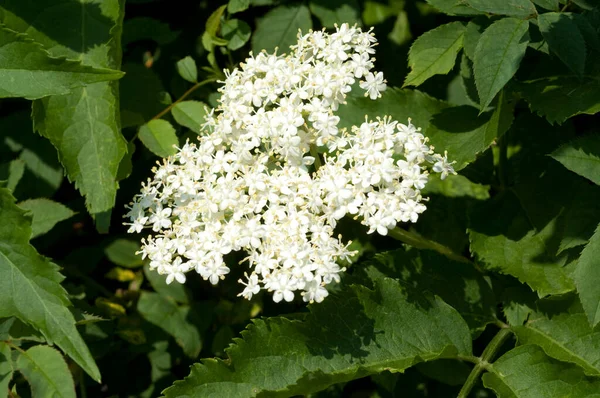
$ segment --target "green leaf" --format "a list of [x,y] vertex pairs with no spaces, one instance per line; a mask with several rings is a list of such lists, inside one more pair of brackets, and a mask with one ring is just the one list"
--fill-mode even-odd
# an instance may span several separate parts
[[[116,177],[119,163],[126,150],[126,144],[119,130],[118,82],[100,82],[73,90],[71,94],[48,97],[34,102],[33,107],[34,128],[43,136],[49,139],[58,150],[59,158],[69,178],[85,197],[88,210],[93,214],[105,212],[114,206],[117,186]],[[17,32],[25,32],[54,56],[80,60],[83,64],[99,68],[119,69],[121,58],[120,40],[123,14],[123,2],[118,0],[105,0],[99,4],[82,0],[59,3],[49,0],[7,0],[2,3],[0,22]],[[35,28],[23,21],[35,21]],[[71,29],[63,29],[66,25]]]
[[559,0],[533,0],[531,1],[541,7],[551,11],[558,11],[559,7]]
[[397,14],[398,11],[389,5],[380,3],[375,1],[365,1],[363,6],[362,19],[365,25],[370,26],[379,24],[383,22],[387,19]]
[[456,15],[471,16],[476,15],[484,13],[473,8],[469,5],[468,1],[462,0],[426,0],[429,4],[438,10],[449,15]]
[[135,152],[136,148],[134,142],[127,142],[127,152],[120,162],[119,167],[117,174],[117,180],[121,181],[121,180],[125,179],[131,175],[133,168],[132,157]]
[[167,121],[162,119],[161,119],[155,119],[140,127],[138,137],[149,150],[160,157],[167,157],[176,153],[177,151],[176,147],[179,143],[174,127]]
[[278,47],[280,53],[287,53],[290,46],[296,43],[299,29],[306,34],[312,27],[312,22],[309,9],[305,5],[297,4],[299,5],[279,6],[271,10],[258,20],[256,29],[252,39],[252,50],[256,55],[263,49],[271,53]]
[[23,97],[31,100],[53,95],[69,94],[73,89],[92,83],[119,79],[123,76],[122,72],[105,68],[96,68],[82,64],[81,62],[68,60],[63,57],[53,57],[38,44],[34,42],[24,35],[0,27],[0,98],[13,97]]
[[[57,191],[63,180],[64,171],[57,158],[55,150],[49,141],[33,132],[30,113],[26,111],[14,112],[9,116],[0,119],[0,129],[4,138],[0,144],[0,148],[5,152],[7,157],[19,157],[14,161],[25,165],[23,177],[15,187],[14,196],[21,199],[40,197],[50,197]],[[14,169],[18,169],[21,165],[15,165]]]
[[469,232],[472,252],[482,261],[487,269],[505,274],[512,275],[528,285],[537,292],[540,297],[550,294],[561,294],[574,290],[574,285],[569,275],[568,269],[564,267],[568,258],[565,254],[557,255],[552,240],[556,239],[555,234],[558,227],[556,218],[551,220],[538,230],[532,225],[531,218],[522,208],[518,197],[513,192],[506,192],[474,208],[470,216]]
[[179,303],[189,304],[189,300],[187,290],[184,284],[176,283],[167,284],[165,276],[160,274],[154,270],[150,270],[148,265],[143,267],[144,276],[145,275],[153,289],[162,296],[169,298]]
[[437,74],[447,74],[454,67],[457,55],[462,47],[465,29],[465,25],[460,22],[454,22],[440,26],[425,33],[415,40],[409,52],[408,64],[412,68],[406,79],[403,86],[413,85],[417,86],[421,84],[429,78]]
[[467,24],[464,36],[464,52],[471,61],[474,59],[476,46],[480,38],[482,33],[497,19],[493,19],[486,16],[478,16],[467,23]]
[[550,155],[568,169],[590,180],[600,186],[600,136],[596,135],[588,135],[577,139],[569,143],[564,145]]
[[160,328],[175,338],[176,343],[181,346],[186,355],[192,358],[196,358],[199,354],[202,347],[202,341],[198,329],[188,321],[188,314],[190,311],[190,307],[186,305],[179,306],[172,300],[157,293],[146,292],[142,292],[137,305],[137,309],[141,316],[149,322]]
[[581,77],[584,72],[586,60],[586,50],[584,38],[581,34],[577,25],[569,14],[565,13],[550,12],[542,14],[538,18],[538,22],[539,28],[544,38],[548,43],[550,50],[574,72]]
[[528,41],[528,22],[513,18],[504,18],[495,22],[487,28],[481,36],[476,46],[474,58],[474,76],[481,103],[481,110],[485,109],[491,102],[496,95],[512,77],[516,72],[525,53]]
[[483,152],[493,141],[497,137],[501,136],[511,125],[514,103],[503,96],[495,110],[479,116],[476,108],[468,106],[450,107],[448,103],[433,98],[416,90],[401,90],[390,88],[383,93],[383,97],[375,101],[363,97],[349,96],[346,105],[340,106],[338,113],[340,117],[340,127],[349,128],[353,125],[360,125],[364,120],[365,114],[371,119],[388,115],[404,124],[410,116],[415,126],[421,127],[424,135],[429,137],[437,152],[442,153],[447,150],[449,154],[449,159],[458,161],[454,168],[459,170],[475,159],[478,153]]
[[70,303],[64,290],[60,285],[63,277],[58,271],[58,267],[40,255],[29,243],[31,232],[31,223],[24,210],[15,205],[14,199],[6,189],[0,189],[0,239],[3,243],[0,247],[0,291],[4,292],[0,297],[0,317],[9,317],[14,316],[40,330],[49,343],[55,343],[72,358],[96,381],[100,381],[100,374],[89,351],[75,326],[75,320],[67,307]]
[[534,4],[529,0],[466,0],[466,2],[469,6],[478,11],[492,14],[509,16],[524,19],[536,14],[536,10]]
[[227,47],[231,50],[235,50],[239,49],[244,46],[249,39],[251,35],[251,29],[249,25],[245,22],[237,19],[230,19],[222,24],[221,30],[221,34],[223,38],[227,40]]
[[579,313],[570,314],[566,313],[555,314],[551,318],[541,313],[535,313],[524,325],[511,328],[517,337],[520,344],[535,344],[541,347],[547,355],[555,359],[579,365],[588,376],[600,376],[600,351],[596,349],[600,344],[600,330],[595,331],[590,325],[585,314]]
[[0,391],[4,392],[8,391],[10,382],[13,376],[13,367],[12,362],[11,351],[10,346],[6,343],[0,340]]
[[431,126],[427,131],[427,135],[438,152],[448,151],[449,159],[456,161],[455,170],[459,170],[475,160],[477,155],[485,151],[494,141],[502,136],[509,128],[513,121],[514,101],[508,99],[505,94],[501,92],[494,110],[479,116],[476,108],[468,106],[462,106],[445,109],[433,117]]
[[72,376],[61,354],[56,350],[47,346],[38,345],[20,353],[17,362],[18,370],[23,374],[30,384],[33,396],[38,397],[62,397],[67,398],[71,397],[76,398],[75,388]]
[[578,262],[575,274],[575,283],[584,309],[590,323],[595,327],[600,321],[600,268],[598,265],[598,260],[600,257],[600,225],[582,252]]
[[473,73],[473,64],[471,60],[467,57],[466,52],[461,56],[460,73],[460,77],[463,88],[464,86],[464,91],[469,100],[469,105],[477,106],[480,102],[479,95],[478,95]]
[[517,87],[523,97],[529,104],[531,110],[545,117],[551,123],[562,123],[569,118],[575,115],[582,114],[594,114],[600,111],[600,82],[597,78],[568,76],[555,75],[555,76],[544,77],[525,81],[518,83]]
[[416,287],[422,292],[428,292],[441,298],[459,312],[474,334],[482,331],[487,324],[495,321],[496,302],[491,287],[481,274],[470,264],[460,263],[450,260],[434,251],[412,249],[408,250],[401,249],[376,255],[373,259],[367,261],[365,265],[372,265],[377,271],[367,267],[367,272],[369,279],[381,278],[382,274],[388,277],[396,278],[408,285]]
[[7,180],[6,188],[13,192],[22,178],[24,174],[25,170],[25,162],[21,159],[16,159],[2,166],[6,166],[6,175],[3,169],[3,176],[0,180]]
[[323,27],[329,28],[333,28],[335,24],[340,25],[343,23],[347,23],[351,25],[357,24],[361,26],[360,12],[359,14],[360,6],[357,0],[310,0],[309,5],[311,13],[317,17],[321,23]]
[[400,11],[397,16],[392,29],[388,35],[388,39],[393,43],[399,46],[401,46],[408,42],[412,39],[412,35],[410,29],[410,24],[408,14],[406,11]]
[[228,2],[227,9],[230,14],[234,14],[235,13],[244,11],[248,8],[250,4],[250,0],[229,0]]
[[197,101],[183,101],[177,104],[170,110],[176,122],[181,125],[188,128],[197,134],[199,134],[201,130],[201,126],[205,124],[206,106],[204,103]]
[[209,17],[206,22],[205,29],[208,34],[213,37],[217,37],[221,23],[221,18],[224,12],[228,5],[222,5],[215,10]]
[[112,263],[128,268],[136,268],[143,265],[143,261],[141,257],[135,253],[140,250],[140,246],[138,242],[126,239],[117,239],[105,248],[104,252]]
[[275,397],[286,397],[306,394],[324,389],[328,386],[388,370],[398,373],[419,362],[471,353],[471,339],[467,325],[455,310],[439,298],[389,278],[374,276],[372,282],[374,290],[358,285],[343,284],[340,293],[331,294],[323,303],[309,306],[310,313],[298,321],[279,317],[255,320],[226,351],[228,360],[206,359],[194,365],[189,376],[163,392],[166,397],[193,396],[246,396],[267,395]]
[[123,29],[122,45],[124,47],[131,43],[143,40],[151,40],[160,45],[165,45],[174,41],[179,35],[179,31],[172,31],[167,23],[164,23],[154,18],[146,17],[135,17],[124,22]]
[[176,63],[176,67],[179,74],[183,79],[192,83],[196,83],[198,75],[196,63],[195,63],[194,59],[189,56],[187,56]]
[[38,199],[33,199],[18,203],[20,207],[31,212],[32,212],[32,232],[31,239],[49,232],[57,223],[68,219],[77,214],[67,207],[61,204],[45,198],[40,198]]
[[554,360],[548,357],[541,348],[534,345],[526,345],[512,349],[497,360],[488,368],[489,372],[483,375],[483,384],[497,393],[499,398],[561,398],[565,397],[582,398],[596,398],[600,389],[600,381],[596,379],[586,378],[582,370],[576,366]]

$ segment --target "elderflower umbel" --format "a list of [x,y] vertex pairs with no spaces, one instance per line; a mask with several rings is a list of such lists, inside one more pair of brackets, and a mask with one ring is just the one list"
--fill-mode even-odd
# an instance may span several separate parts
[[[149,260],[151,269],[165,275],[167,283],[185,281],[187,272],[195,271],[204,279],[215,285],[230,272],[222,257],[230,252],[244,250],[249,273],[240,281],[244,288],[240,295],[248,299],[263,289],[272,292],[274,301],[292,301],[298,292],[305,301],[321,302],[328,294],[326,285],[340,279],[339,259],[347,260],[353,254],[334,232],[337,221],[347,215],[357,218],[373,232],[385,235],[400,222],[415,222],[425,209],[420,192],[428,180],[427,164],[443,178],[454,171],[446,156],[435,154],[426,139],[409,120],[407,126],[387,117],[352,127],[350,131],[338,128],[340,118],[335,114],[357,79],[363,79],[359,85],[371,99],[377,99],[386,88],[383,73],[372,73],[375,41],[373,33],[343,24],[331,34],[321,31],[300,35],[289,56],[260,53],[247,59],[240,68],[226,73],[219,106],[208,114],[198,143],[186,143],[177,154],[164,160],[128,207],[129,232],[140,232],[142,228],[150,228],[157,233],[142,240],[141,255]],[[326,153],[318,155],[318,146]]]

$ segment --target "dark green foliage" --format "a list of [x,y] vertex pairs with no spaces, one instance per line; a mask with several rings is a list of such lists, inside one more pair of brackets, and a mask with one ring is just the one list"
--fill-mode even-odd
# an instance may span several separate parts
[[[233,397],[277,396],[344,397],[354,396],[572,398],[599,397],[600,380],[600,4],[590,0],[334,0],[221,0],[217,1],[115,0],[7,0],[0,2],[0,210],[0,397],[194,396]],[[432,175],[425,190],[427,210],[415,224],[404,224],[384,237],[370,234],[353,219],[341,219],[336,231],[358,251],[343,277],[322,303],[273,303],[270,295],[257,294],[250,302],[238,296],[244,253],[226,255],[232,273],[215,287],[191,272],[185,284],[169,283],[136,253],[146,233],[128,236],[122,222],[126,207],[161,157],[172,155],[184,142],[202,137],[206,113],[218,104],[220,82],[252,52],[287,53],[300,31],[331,29],[345,22],[372,30],[378,40],[374,69],[383,72],[389,86],[377,102],[353,92],[339,109],[340,125],[347,128],[386,115],[406,125],[410,117],[439,153],[447,153],[457,173],[444,180]]]

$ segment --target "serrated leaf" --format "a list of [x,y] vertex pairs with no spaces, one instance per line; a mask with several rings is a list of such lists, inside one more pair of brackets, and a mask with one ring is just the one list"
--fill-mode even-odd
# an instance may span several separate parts
[[241,20],[235,19],[230,19],[222,24],[221,30],[221,34],[226,41],[227,39],[227,47],[231,50],[235,50],[239,49],[244,46],[249,39],[251,35],[251,29],[249,25],[245,22]]
[[174,106],[171,110],[171,112],[176,122],[181,125],[188,128],[197,134],[199,134],[201,130],[201,126],[205,124],[206,106],[205,104],[199,101],[182,101]]
[[480,14],[484,13],[471,7],[467,1],[463,0],[426,0],[429,4],[438,10],[449,15],[456,15],[471,16]]
[[550,318],[541,313],[535,313],[524,325],[511,328],[517,337],[520,344],[534,344],[540,346],[548,356],[566,362],[573,363],[580,366],[588,376],[600,376],[600,352],[597,348],[600,344],[600,331],[595,330],[591,327],[585,314],[579,313],[570,314],[566,313],[556,314]]
[[581,398],[596,398],[600,389],[600,381],[592,378],[586,378],[582,370],[574,365],[554,360],[548,357],[541,348],[534,345],[526,345],[512,349],[497,360],[490,367],[489,372],[483,375],[483,384],[497,393],[499,398],[535,398],[539,397],[550,398],[562,398],[566,397]]
[[477,44],[482,33],[497,19],[493,19],[486,16],[478,16],[467,23],[464,35],[464,53],[471,61],[474,59],[475,51]]
[[77,214],[67,207],[61,204],[45,198],[41,198],[37,199],[33,199],[18,203],[20,207],[31,212],[32,214],[32,239],[36,237],[44,234],[51,230],[57,223],[68,219]]
[[497,196],[491,200],[474,208],[470,216],[470,223],[469,232],[472,252],[481,260],[487,269],[514,276],[522,282],[528,284],[540,297],[550,294],[561,294],[574,290],[574,285],[565,266],[567,259],[567,255],[557,255],[549,241],[555,238],[555,232],[558,228],[556,219],[549,221],[541,229],[536,230],[522,208],[517,196],[510,191]]
[[47,346],[38,345],[31,348],[26,351],[21,352],[16,362],[18,369],[25,377],[30,384],[33,396],[38,397],[53,397],[76,398],[74,382],[71,374],[61,354],[56,350]]
[[59,58],[53,57],[38,44],[34,42],[24,35],[0,27],[0,98],[13,97],[23,97],[31,100],[53,95],[69,94],[73,89],[92,83],[120,79],[123,75],[121,71],[95,67],[85,65],[77,61],[68,60],[63,57]]
[[503,18],[490,25],[481,36],[477,44],[473,61],[474,65],[474,76],[479,96],[481,100],[481,110],[485,109],[492,101],[496,95],[512,77],[516,72],[525,53],[528,42],[528,32],[529,22],[513,18]]
[[200,334],[196,326],[188,321],[188,314],[190,311],[190,307],[186,305],[179,306],[172,300],[157,293],[146,292],[142,292],[137,305],[137,309],[141,316],[149,322],[160,328],[172,336],[188,357],[195,358],[199,355],[202,345]]
[[343,285],[339,294],[332,294],[322,303],[310,306],[310,313],[301,320],[291,320],[279,317],[255,320],[226,351],[229,360],[207,359],[193,366],[189,376],[163,392],[166,397],[191,396],[254,396],[263,394],[275,397],[286,397],[319,391],[330,385],[355,379],[387,370],[401,371],[419,362],[471,352],[471,339],[467,325],[457,312],[439,298],[404,285],[390,278],[376,277],[372,280],[374,291],[359,285]]
[[153,271],[149,270],[149,266],[144,266],[143,270],[145,276],[154,290],[161,295],[165,297],[170,298],[179,303],[189,304],[189,300],[185,285],[184,284],[176,283],[167,284],[165,276],[160,274],[154,270]]
[[429,78],[437,74],[447,74],[455,66],[457,54],[462,47],[465,29],[465,25],[460,22],[453,22],[441,26],[425,33],[415,40],[409,52],[408,64],[412,68],[406,79],[403,86],[411,85],[418,86]]
[[416,287],[422,292],[428,292],[441,298],[459,312],[468,325],[472,333],[476,334],[484,329],[487,324],[495,321],[496,302],[491,288],[480,273],[476,271],[472,264],[458,263],[432,251],[412,249],[408,250],[400,249],[376,255],[364,265],[373,266],[376,270],[366,269],[369,279],[381,278],[382,274],[386,276],[396,278],[408,285]]
[[55,343],[72,358],[95,380],[100,381],[100,375],[93,358],[76,328],[73,316],[67,307],[70,303],[64,290],[59,284],[64,277],[58,272],[58,267],[40,255],[29,243],[31,232],[31,222],[25,215],[25,211],[16,206],[14,199],[6,189],[0,189],[0,239],[3,243],[0,247],[0,291],[4,292],[0,297],[0,317],[9,317],[14,316],[40,330],[49,343]]
[[[119,163],[126,150],[126,144],[119,130],[118,82],[100,82],[73,90],[71,94],[48,97],[34,102],[33,107],[34,128],[43,136],[49,139],[56,148],[68,176],[85,198],[87,207],[91,214],[106,212],[114,206],[117,186],[116,177]],[[5,0],[2,5],[1,21],[7,27],[20,32],[26,31],[31,38],[42,45],[53,56],[80,60],[83,64],[99,68],[119,69],[121,60],[120,42],[123,13],[123,2],[118,0],[97,1],[91,2],[82,0],[59,3],[48,0]],[[23,23],[24,20],[35,21],[35,27]],[[71,29],[63,29],[66,25]]]
[[580,79],[574,76],[565,76],[557,75],[520,82],[517,86],[520,92],[529,105],[532,110],[545,117],[551,123],[562,123],[569,118],[575,115],[582,114],[594,114],[600,111],[600,82],[595,78],[584,77]]
[[588,47],[597,51],[600,51],[600,34],[596,28],[592,24],[588,18],[584,15],[571,13],[569,15],[573,20],[579,29],[581,34],[585,40],[585,42]]
[[600,225],[582,252],[578,262],[575,274],[575,283],[584,309],[590,323],[595,327],[600,321],[600,268],[599,264],[600,254]]
[[352,25],[356,24],[361,25],[360,12],[359,14],[360,7],[357,0],[310,0],[309,5],[311,13],[317,17],[321,23],[323,27],[329,28],[333,28],[336,23],[339,25],[346,23]]
[[176,153],[177,151],[176,147],[179,143],[174,127],[167,121],[162,119],[161,119],[155,119],[140,127],[138,137],[149,150],[160,157],[167,157]]
[[499,15],[503,15],[525,19],[533,15],[536,15],[536,10],[534,4],[529,0],[466,0],[466,3],[472,8],[481,12]]
[[305,5],[297,4],[299,5],[279,6],[271,10],[258,20],[256,29],[254,32],[252,40],[252,51],[257,54],[264,49],[271,54],[277,47],[280,54],[289,52],[289,46],[296,43],[297,39],[298,29],[305,33],[313,27],[309,9]]
[[469,105],[477,106],[480,102],[479,95],[478,95],[473,73],[473,64],[471,60],[466,56],[466,52],[464,52],[461,58],[460,71],[460,77],[462,86],[464,87],[464,91],[469,100]]
[[227,9],[230,14],[234,14],[235,13],[244,11],[248,8],[250,4],[250,0],[229,0],[228,2]]
[[112,263],[128,268],[136,268],[143,265],[143,261],[140,255],[135,254],[140,250],[140,246],[138,242],[126,239],[117,239],[105,248],[104,252]]
[[538,26],[543,36],[548,43],[550,51],[552,52],[576,74],[582,76],[584,72],[586,60],[586,48],[584,39],[579,30],[577,25],[568,13],[549,12],[543,14],[538,17]]
[[540,6],[541,7],[551,11],[558,11],[559,5],[559,0],[532,0],[532,2]]
[[550,155],[568,169],[594,182],[595,184],[600,185],[600,136],[596,134],[582,137],[562,146]]
[[483,152],[509,129],[513,121],[513,112],[515,104],[501,92],[494,110],[479,116],[476,108],[468,106],[462,106],[445,109],[434,116],[427,134],[432,144],[438,152],[448,151],[449,159],[457,162],[454,166],[455,170],[460,170],[475,160],[477,155]]
[[179,74],[183,79],[192,83],[196,83],[198,75],[196,63],[195,63],[194,59],[189,56],[187,56],[176,63],[176,67]]
[[9,390],[9,384],[13,376],[13,370],[11,354],[11,347],[6,343],[0,340],[0,391],[4,393]]

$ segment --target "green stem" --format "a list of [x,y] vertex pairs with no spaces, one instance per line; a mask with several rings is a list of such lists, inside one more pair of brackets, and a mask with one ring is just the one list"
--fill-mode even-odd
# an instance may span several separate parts
[[151,120],[159,119],[171,110],[177,104],[182,101],[196,90],[201,87],[209,83],[213,82],[217,80],[216,78],[210,78],[197,83],[189,89],[178,99],[172,103],[166,108],[162,111],[153,117]]
[[79,378],[79,383],[81,398],[87,398],[87,393],[85,381],[85,376],[84,372],[80,371]]
[[[151,120],[155,120],[160,118],[166,114],[176,105],[182,101],[196,90],[201,87],[209,83],[219,80],[215,77],[216,78],[210,78],[197,83],[189,89],[179,98],[163,110],[153,117],[152,116]],[[128,142],[132,142],[137,139],[139,132],[139,128],[134,136]]]
[[491,362],[498,351],[506,340],[511,335],[511,330],[507,328],[502,328],[490,342],[485,349],[469,375],[465,383],[458,394],[458,398],[466,398],[469,394],[477,382],[483,370],[491,366]]
[[469,259],[453,251],[449,248],[441,244],[423,237],[415,233],[410,232],[399,227],[393,229],[388,231],[389,236],[395,239],[420,249],[426,249],[433,250],[455,261],[471,264],[477,266]]

